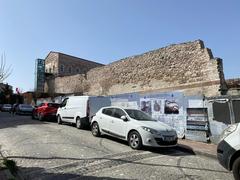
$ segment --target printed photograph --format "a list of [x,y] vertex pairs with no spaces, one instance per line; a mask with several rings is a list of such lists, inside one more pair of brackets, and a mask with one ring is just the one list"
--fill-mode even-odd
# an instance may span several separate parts
[[165,114],[179,114],[179,106],[177,102],[173,101],[165,100],[165,104],[164,111]]

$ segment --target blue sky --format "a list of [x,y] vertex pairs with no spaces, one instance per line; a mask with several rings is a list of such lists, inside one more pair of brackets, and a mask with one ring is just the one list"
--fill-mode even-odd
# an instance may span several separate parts
[[34,86],[34,73],[35,59],[40,58],[45,58],[50,51],[57,51],[83,58],[106,64],[125,57],[143,53],[147,51],[173,44],[201,39],[205,42],[205,46],[211,48],[214,56],[223,58],[225,78],[240,78],[240,0],[203,0],[199,1],[187,0],[95,0],[0,0],[0,54],[6,53],[7,64],[12,66],[13,72],[6,82],[25,91],[33,90]]

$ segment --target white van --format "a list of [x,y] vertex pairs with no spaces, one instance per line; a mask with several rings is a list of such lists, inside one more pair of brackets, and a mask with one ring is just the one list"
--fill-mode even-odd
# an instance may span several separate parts
[[235,179],[240,179],[240,125],[238,122],[237,124],[233,124],[224,130],[221,136],[220,141],[218,144],[217,149],[217,156],[219,161],[221,165],[230,171],[232,171]]
[[110,106],[111,102],[109,97],[97,96],[70,96],[72,97],[65,98],[58,109],[57,114],[56,113],[58,124],[60,124],[63,122],[71,123],[76,124],[76,127],[80,129],[82,128],[90,125],[91,119],[96,113],[99,109],[105,106]]

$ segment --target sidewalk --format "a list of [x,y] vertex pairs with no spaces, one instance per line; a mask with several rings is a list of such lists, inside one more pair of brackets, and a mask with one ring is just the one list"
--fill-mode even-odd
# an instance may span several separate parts
[[183,151],[186,151],[191,152],[197,155],[201,155],[206,156],[212,158],[217,158],[217,145],[194,141],[183,139],[185,140],[179,139],[178,142],[178,146],[177,148]]

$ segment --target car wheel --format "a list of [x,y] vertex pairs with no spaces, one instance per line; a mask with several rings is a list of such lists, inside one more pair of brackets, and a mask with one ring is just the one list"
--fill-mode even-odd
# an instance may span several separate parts
[[44,119],[44,117],[42,113],[41,112],[38,116],[38,119],[41,121],[45,120]]
[[32,113],[32,119],[35,119],[35,113]]
[[57,119],[58,124],[62,124],[62,121],[60,115],[59,116],[58,114]]
[[99,126],[97,122],[94,122],[91,127],[91,131],[93,135],[93,136],[98,137],[102,134],[100,134]]
[[83,127],[83,123],[82,125],[81,118],[79,117],[77,117],[76,122],[76,126],[78,129],[82,129]]
[[234,161],[232,171],[233,171],[233,175],[236,180],[239,180],[240,178],[240,157],[239,157]]
[[129,135],[128,140],[129,146],[133,149],[141,149],[142,147],[142,139],[140,135],[137,131],[132,131]]

